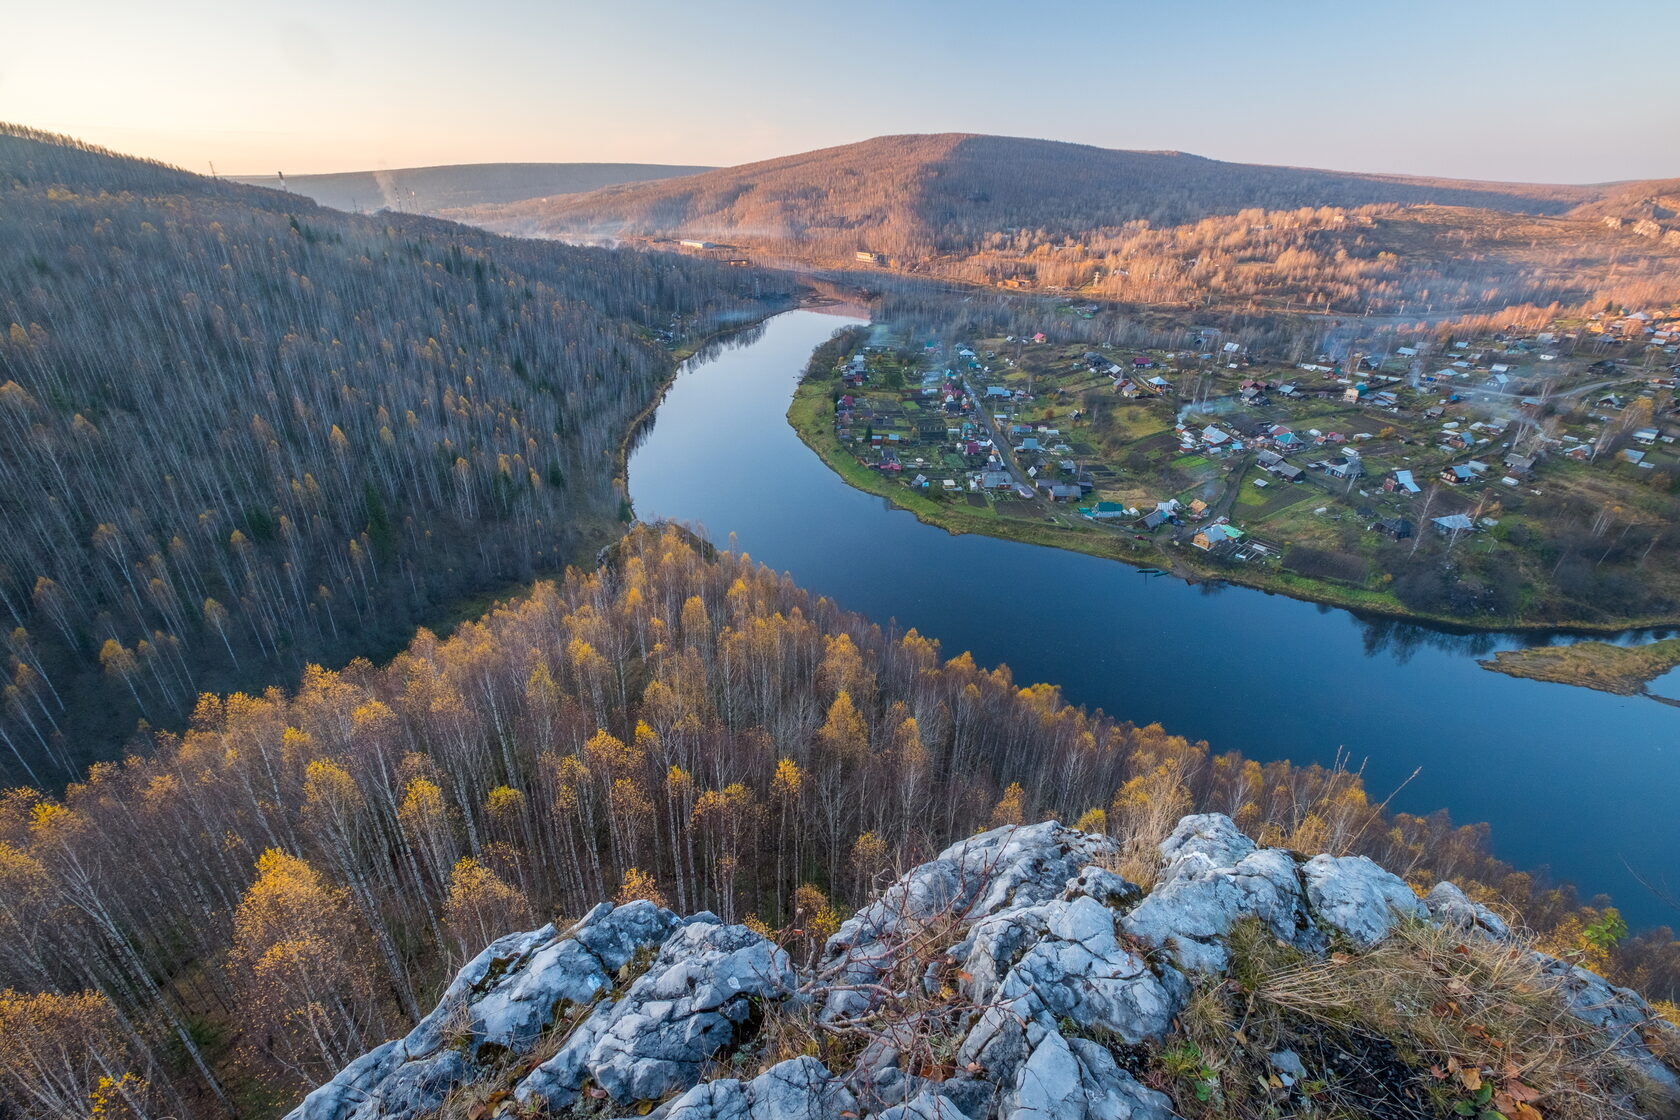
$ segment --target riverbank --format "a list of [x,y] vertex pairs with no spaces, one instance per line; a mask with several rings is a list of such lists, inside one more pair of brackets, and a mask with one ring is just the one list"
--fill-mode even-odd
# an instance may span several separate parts
[[[1569,684],[1625,696],[1648,695],[1647,687],[1651,681],[1680,665],[1680,638],[1671,638],[1639,646],[1623,647],[1600,642],[1579,642],[1571,645],[1500,651],[1492,658],[1478,661],[1484,669],[1516,677]],[[1652,697],[1672,703],[1666,697]]]
[[1303,601],[1344,609],[1362,616],[1372,616],[1463,632],[1607,634],[1671,627],[1680,623],[1674,618],[1636,618],[1602,622],[1481,619],[1417,612],[1389,594],[1344,586],[1277,568],[1221,566],[1201,559],[1193,548],[1173,547],[1152,539],[1140,543],[1038,500],[1031,504],[1041,512],[1038,518],[1007,517],[960,502],[935,499],[913,493],[908,487],[861,464],[833,432],[832,382],[811,379],[798,385],[785,416],[800,439],[853,488],[881,497],[925,523],[953,533],[975,533],[1013,541],[1060,548],[1141,567],[1159,567],[1191,582],[1218,581]]

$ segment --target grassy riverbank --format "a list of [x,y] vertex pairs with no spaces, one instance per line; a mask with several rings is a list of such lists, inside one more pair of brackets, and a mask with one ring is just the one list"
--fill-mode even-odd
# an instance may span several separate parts
[[1680,665],[1680,638],[1671,638],[1639,646],[1626,647],[1593,641],[1557,646],[1501,651],[1492,658],[1478,662],[1486,669],[1517,677],[1576,685],[1621,695],[1645,694],[1649,682]]
[[836,473],[854,488],[883,497],[925,522],[953,533],[973,532],[1028,543],[1059,547],[1140,565],[1166,565],[1169,561],[1153,544],[1135,544],[1114,533],[1088,524],[1070,523],[1047,513],[1035,518],[1002,516],[992,507],[971,507],[964,500],[926,497],[865,466],[840,443],[833,430],[832,383],[817,381],[800,384],[786,414],[797,435]]
[[1310,577],[1279,567],[1220,565],[1190,547],[1173,547],[1153,538],[1141,542],[1120,532],[1092,524],[1047,503],[1032,502],[1039,516],[1001,516],[993,506],[973,507],[964,500],[925,496],[861,463],[840,441],[833,431],[833,381],[819,377],[799,384],[786,415],[796,433],[833,471],[854,488],[882,497],[926,523],[953,533],[976,533],[1026,543],[1062,548],[1138,566],[1163,568],[1190,580],[1219,580],[1304,601],[1320,603],[1361,613],[1470,630],[1549,630],[1601,634],[1673,623],[1667,618],[1631,618],[1605,622],[1524,621],[1505,618],[1467,618],[1418,612],[1407,607],[1391,594]]

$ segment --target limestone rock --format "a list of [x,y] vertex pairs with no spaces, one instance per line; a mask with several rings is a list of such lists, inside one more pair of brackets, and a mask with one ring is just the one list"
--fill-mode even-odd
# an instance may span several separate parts
[[[913,870],[840,928],[814,969],[800,973],[778,946],[746,928],[703,913],[684,920],[647,902],[599,906],[564,932],[552,926],[499,939],[460,971],[435,1009],[403,1037],[371,1050],[303,1100],[289,1120],[415,1120],[434,1111],[463,1081],[500,1076],[504,1115],[542,1108],[555,1117],[648,1115],[669,1120],[1171,1120],[1170,1100],[1127,1072],[1139,1052],[1168,1038],[1197,977],[1214,981],[1230,964],[1232,930],[1246,920],[1306,955],[1324,954],[1337,934],[1363,948],[1379,944],[1404,921],[1433,922],[1495,939],[1512,937],[1503,921],[1444,882],[1420,902],[1406,884],[1364,857],[1313,856],[1257,846],[1222,815],[1186,816],[1161,847],[1161,874],[1148,894],[1103,866],[1116,844],[1051,823],[982,832]],[[1680,1078],[1658,1055],[1680,1053],[1680,1035],[1637,996],[1566,962],[1538,956],[1574,1014],[1680,1107]],[[1288,1090],[1308,1076],[1301,1053],[1255,1054]],[[814,1052],[846,1055],[844,1068],[805,1055],[763,1066],[787,1053]],[[760,1034],[761,1018],[777,1014],[782,1036]],[[839,1047],[820,1036],[840,1032]]]
[[825,945],[820,971],[831,985],[824,1012],[829,1016],[854,1014],[870,1007],[874,999],[865,988],[889,971],[911,927],[937,919],[969,922],[1009,906],[1019,906],[1055,897],[1081,869],[1115,850],[1112,839],[1074,831],[1050,820],[1033,826],[1007,826],[982,833],[949,847],[934,860],[914,869],[883,893],[882,897],[847,920]]
[[1382,940],[1401,919],[1428,917],[1428,911],[1406,883],[1363,856],[1337,857],[1321,853],[1302,866],[1308,899],[1318,917],[1362,947],[1368,947]]
[[[1124,918],[1125,931],[1149,946],[1165,950],[1181,970],[1198,973],[1221,973],[1228,964],[1226,940],[1235,922],[1245,918],[1257,919],[1278,939],[1308,951],[1323,949],[1326,939],[1313,920],[1294,858],[1287,851],[1251,848],[1229,865],[1217,865],[1205,852],[1193,851],[1168,856],[1168,866],[1177,870]],[[1241,846],[1226,845],[1221,860],[1237,854]]]
[[1508,939],[1511,935],[1508,924],[1490,909],[1472,901],[1454,883],[1443,881],[1436,884],[1425,897],[1424,902],[1434,920],[1438,923],[1468,930],[1479,931],[1498,940]]
[[801,1057],[777,1064],[752,1080],[721,1079],[699,1084],[650,1114],[656,1120],[835,1120],[847,1114],[855,1115],[856,1102],[849,1091],[815,1058]]

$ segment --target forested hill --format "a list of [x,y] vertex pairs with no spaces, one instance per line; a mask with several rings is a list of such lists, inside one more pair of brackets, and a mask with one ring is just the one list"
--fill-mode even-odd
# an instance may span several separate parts
[[1221,162],[1179,152],[1120,151],[1052,141],[954,134],[885,137],[672,180],[610,187],[585,195],[479,208],[470,218],[505,231],[559,234],[674,235],[800,245],[848,255],[856,249],[907,257],[977,248],[987,236],[1025,228],[1059,236],[1143,219],[1157,225],[1174,225],[1247,209],[1430,203],[1536,213],[1557,213],[1600,196],[1602,188],[1437,180]]
[[406,212],[433,214],[451,208],[508,203],[554,195],[593,191],[611,185],[691,175],[712,169],[702,166],[606,163],[491,163],[436,166],[323,174],[237,177],[240,182],[283,189],[306,196],[320,204],[347,211],[371,212],[382,208]]
[[256,688],[293,677],[306,664],[393,649],[443,604],[554,568],[605,537],[620,503],[610,480],[619,439],[672,368],[665,340],[694,335],[780,307],[767,276],[695,260],[511,241],[431,218],[340,214],[293,195],[219,181],[19,128],[0,132],[0,628],[7,685],[0,721],[0,758],[12,777],[53,785],[78,774],[91,757],[110,757],[137,722],[178,723],[203,689]]

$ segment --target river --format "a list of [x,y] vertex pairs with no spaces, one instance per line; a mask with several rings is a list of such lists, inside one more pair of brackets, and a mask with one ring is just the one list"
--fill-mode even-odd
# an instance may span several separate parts
[[[953,536],[846,484],[800,441],[784,418],[792,392],[813,348],[852,319],[804,309],[787,313],[687,361],[628,459],[628,485],[637,516],[689,522],[721,546],[730,543],[848,609],[938,638],[947,657],[968,649],[981,664],[1008,663],[1018,682],[1053,681],[1069,701],[1268,760],[1363,763],[1368,790],[1415,814],[1446,808],[1458,822],[1489,821],[1496,853],[1515,864],[1575,881],[1585,896],[1607,891],[1633,925],[1680,924],[1678,915],[1640,882],[1680,884],[1680,707],[1485,672],[1475,659],[1537,639],[1485,634],[1458,635],[1401,623],[1364,621],[1345,611],[1242,588],[1147,577],[1118,562],[977,535]],[[1679,670],[1652,686],[1680,697]]]

